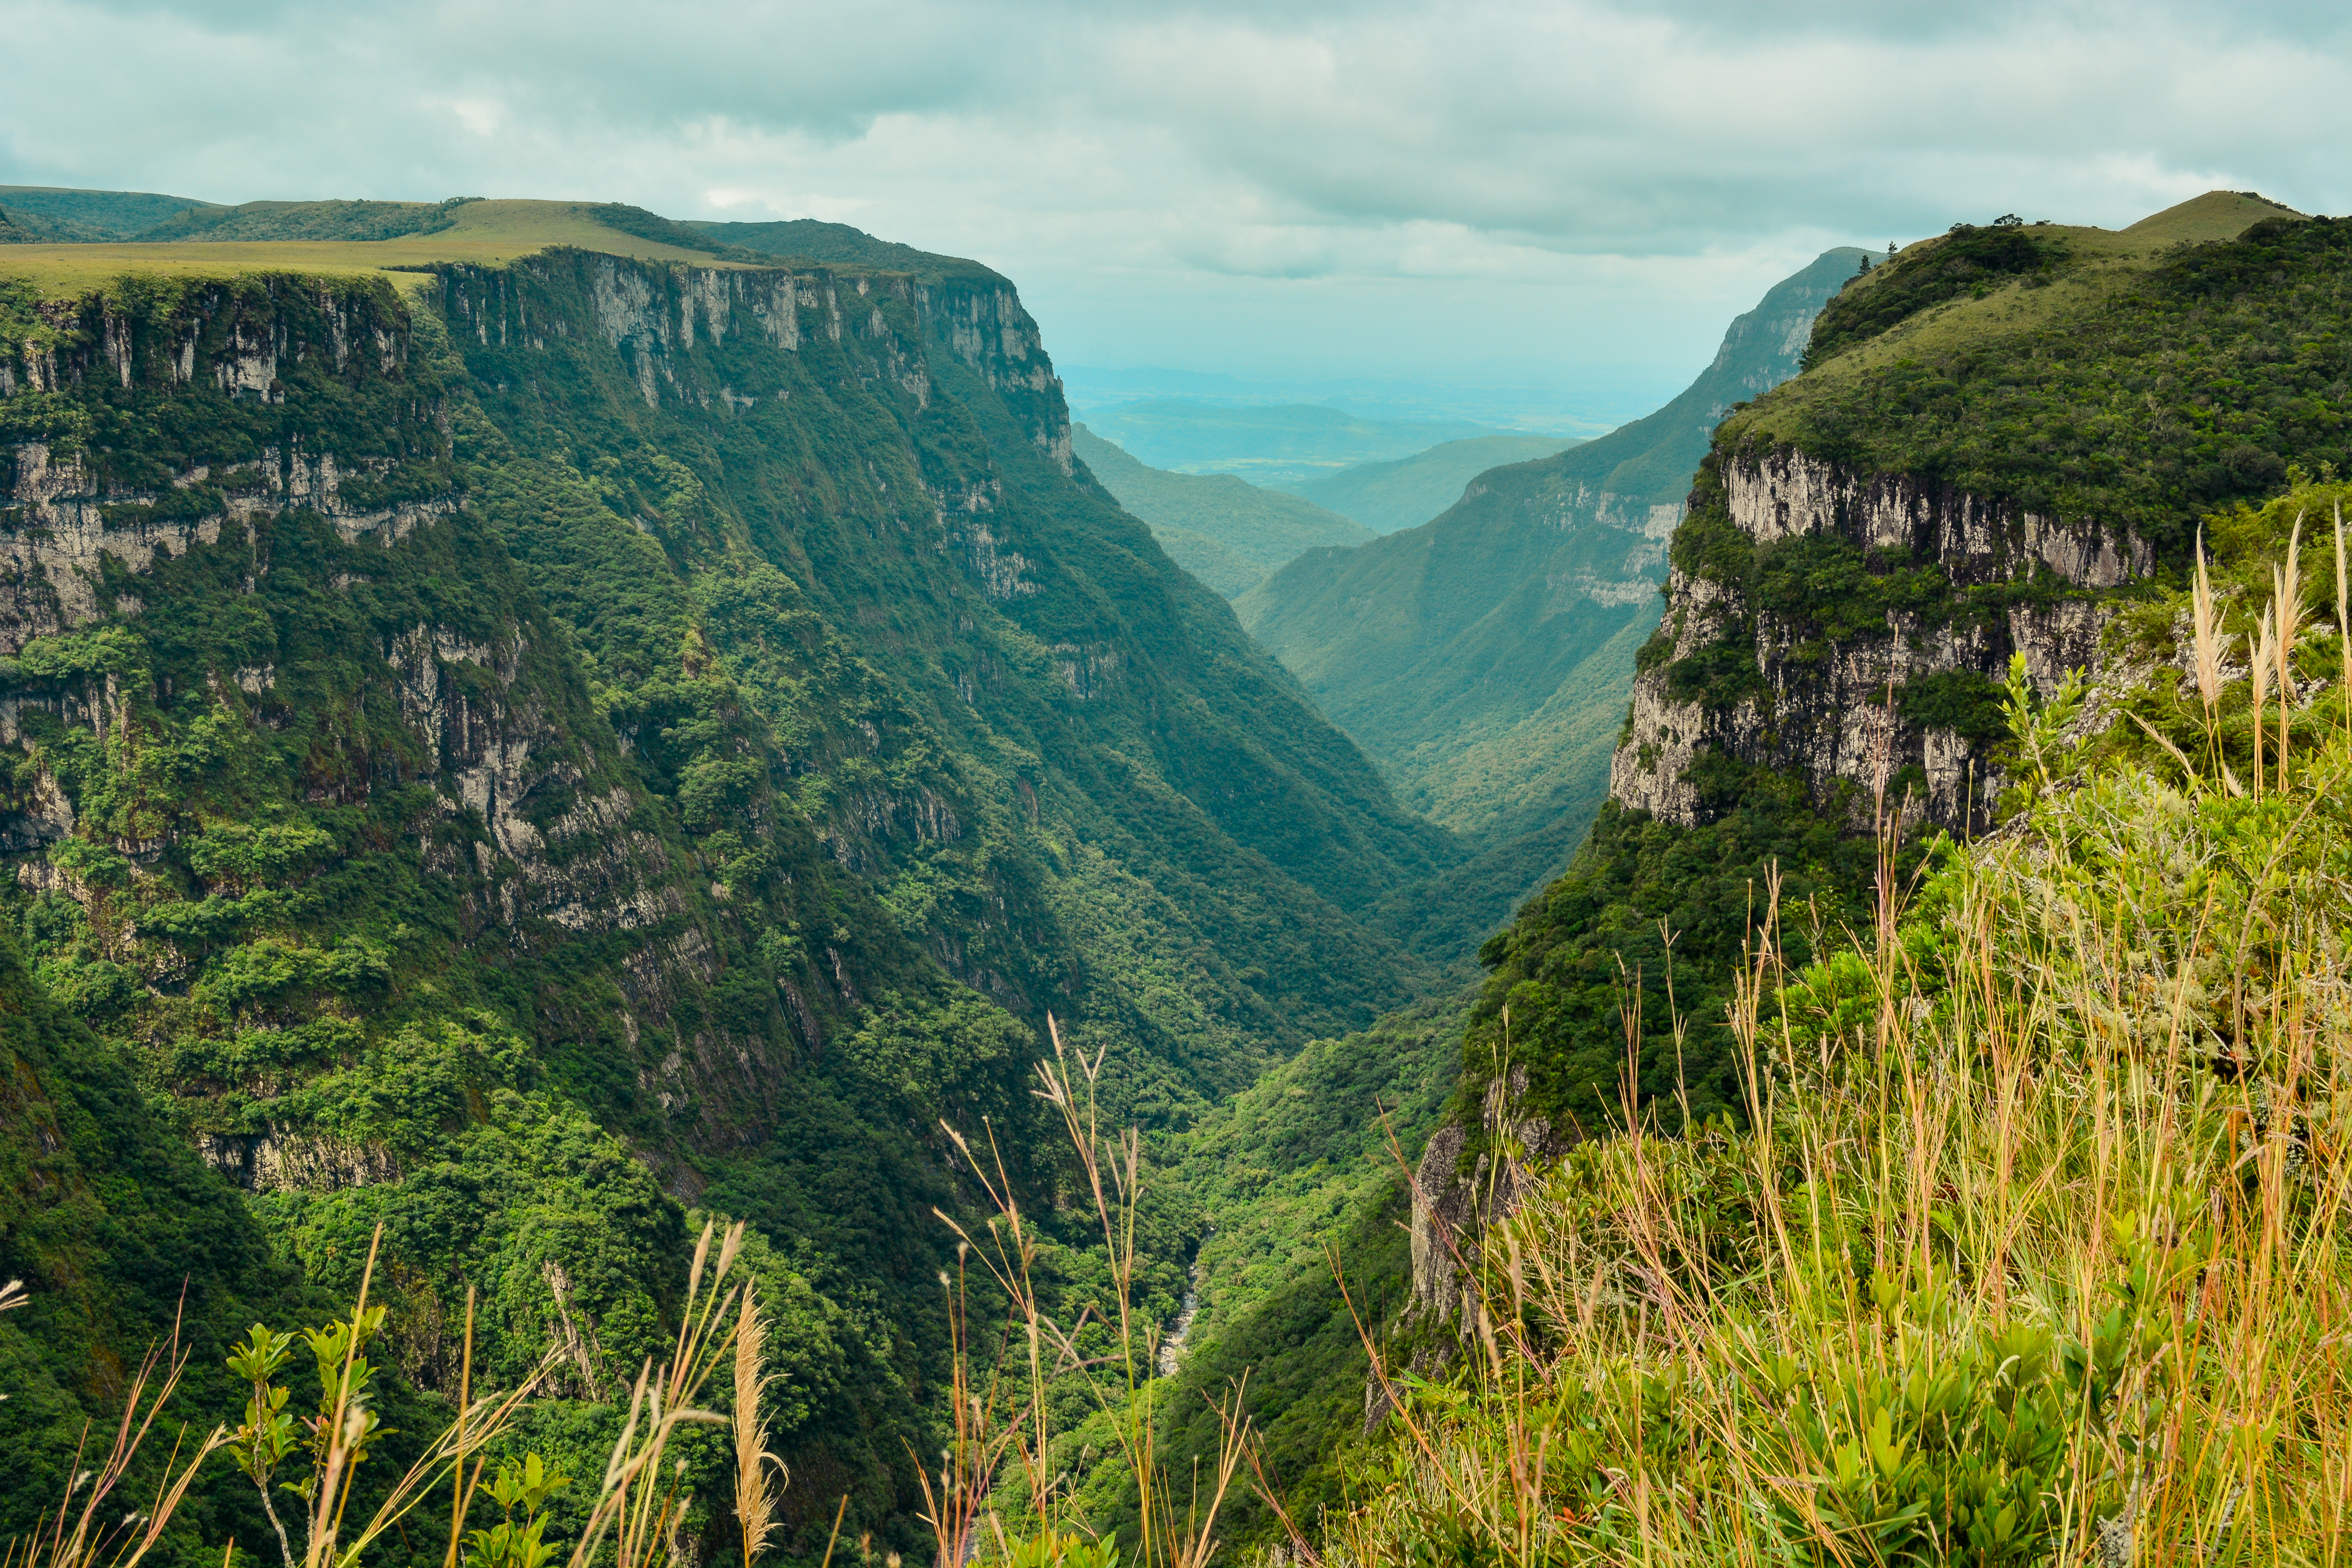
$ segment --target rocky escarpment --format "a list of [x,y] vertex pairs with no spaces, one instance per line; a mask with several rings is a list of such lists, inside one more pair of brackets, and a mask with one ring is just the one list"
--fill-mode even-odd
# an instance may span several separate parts
[[909,1287],[953,1260],[933,1211],[961,1204],[941,1123],[994,1127],[1027,1182],[1038,1106],[1027,1090],[1047,1015],[1104,1072],[1107,1115],[1177,1121],[1285,1045],[1341,1030],[1411,996],[1427,973],[1355,914],[1454,852],[1444,836],[1399,812],[1369,766],[1133,519],[1072,470],[1067,415],[1035,325],[1007,282],[969,264],[702,266],[553,249],[499,268],[452,263],[399,282],[253,275],[186,285],[144,279],[59,302],[0,279],[0,784],[1,900],[53,993],[141,1073],[177,1136],[288,1226],[383,1216],[407,1315],[451,1321],[476,1277],[505,1281],[485,1353],[528,1368],[556,1322],[579,1322],[598,1387],[635,1366],[685,1201],[746,1217],[849,1300],[857,1373],[820,1399],[834,1431],[856,1433],[870,1519],[915,1495],[895,1467],[930,1438],[915,1411],[943,1332]]
[[[1865,928],[1883,894],[1877,829],[1982,831],[2007,783],[1993,772],[2010,731],[2005,679],[2014,660],[2043,698],[2082,668],[2091,684],[2070,722],[2074,738],[2168,758],[2116,710],[2170,693],[2166,645],[2132,609],[2184,574],[2202,532],[2243,531],[2251,504],[2352,465],[2352,424],[2341,412],[2352,359],[2338,336],[2352,228],[2219,192],[2121,232],[2001,223],[1926,239],[1844,284],[1820,318],[1802,374],[1730,412],[1711,437],[1672,542],[1666,616],[1635,661],[1630,717],[1611,757],[1611,796],[1568,868],[1481,951],[1491,972],[1465,1033],[1457,1176],[1520,1121],[1595,1131],[1633,1110],[1668,1131],[1748,1115],[1756,1064],[1734,1025],[1759,954],[1801,969],[1820,931]],[[1480,1109],[1497,1080],[1509,1085],[1500,1118]]]
[[1665,620],[1636,678],[1629,731],[1612,759],[1611,794],[1622,805],[1683,826],[1697,826],[1711,809],[1695,766],[1707,754],[1805,777],[1821,808],[1854,814],[1864,827],[1880,785],[1937,825],[1966,832],[1985,826],[2000,782],[1987,770],[1985,744],[1996,735],[1991,692],[2015,652],[2045,692],[2078,668],[2096,674],[2104,595],[2153,567],[2153,552],[2126,529],[2092,520],[2062,521],[1901,475],[1859,475],[1797,451],[1722,456],[1695,492],[1693,532],[1680,543]]
[[[39,898],[69,900],[95,935],[92,961],[168,1000],[288,922],[257,913],[319,874],[393,852],[373,873],[415,889],[478,958],[551,955],[580,940],[616,939],[628,950],[620,1033],[695,1038],[712,1061],[740,1061],[709,1027],[679,1029],[678,1004],[714,979],[709,942],[612,732],[598,722],[564,649],[467,501],[446,427],[467,395],[446,360],[418,350],[414,315],[383,281],[263,277],[184,285],[158,282],[44,304],[20,318],[1,366],[0,547],[0,742],[20,756],[0,811],[0,841],[17,855],[14,881]],[[196,1111],[193,1126],[227,1171],[266,1185],[304,1170],[390,1171],[380,1152],[325,1165],[247,1157],[289,1136],[269,1098],[221,1089],[220,1113]],[[298,856],[288,879],[215,861],[218,835],[288,813],[346,813],[357,842]],[[304,956],[274,994],[227,1009],[226,1024],[289,1027],[336,988],[299,984]],[[757,1102],[763,1092],[738,1064],[710,1098]],[[332,949],[339,922],[316,921],[290,952]]]

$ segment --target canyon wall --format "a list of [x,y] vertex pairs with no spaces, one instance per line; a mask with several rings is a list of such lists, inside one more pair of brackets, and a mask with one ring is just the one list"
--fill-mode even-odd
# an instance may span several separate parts
[[[1691,827],[1709,814],[1691,769],[1704,749],[1753,766],[1801,773],[1822,809],[1861,813],[1853,825],[1864,829],[1882,783],[1927,821],[1964,833],[1985,827],[2001,783],[1987,767],[1985,730],[1947,721],[1906,699],[1937,678],[1973,678],[1979,708],[2019,652],[2038,690],[2050,692],[2074,668],[2097,673],[2103,595],[2152,568],[2153,553],[2127,530],[2090,520],[2066,523],[1900,475],[1860,475],[1794,450],[1754,458],[1727,454],[1693,496],[1700,525],[1734,543],[1673,572],[1664,624],[1635,681],[1628,731],[1612,759],[1611,794],[1622,805]],[[1792,582],[1771,581],[1783,563]]]

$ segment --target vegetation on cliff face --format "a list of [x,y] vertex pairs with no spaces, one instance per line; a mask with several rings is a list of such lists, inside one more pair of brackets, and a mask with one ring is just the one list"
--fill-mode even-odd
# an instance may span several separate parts
[[[15,571],[6,607],[10,917],[79,1061],[140,1087],[118,1151],[76,1157],[171,1171],[249,1240],[187,1261],[201,1320],[215,1340],[292,1277],[348,1303],[379,1226],[387,1376],[428,1403],[455,1393],[454,1329],[477,1294],[477,1374],[511,1382],[556,1346],[549,1404],[516,1436],[578,1475],[601,1465],[639,1362],[676,1331],[696,1205],[746,1221],[787,1380],[767,1398],[778,1451],[791,1466],[782,1548],[815,1555],[845,1495],[850,1525],[905,1546],[949,1382],[949,1306],[933,1283],[976,1192],[939,1124],[992,1128],[1015,1179],[1050,1217],[1070,1171],[1029,1090],[1048,1011],[1101,1069],[1106,1116],[1176,1130],[1307,1038],[1359,1030],[1428,986],[1426,968],[1363,922],[1381,898],[1451,863],[1453,841],[1391,805],[1370,768],[1129,516],[1068,473],[1066,419],[1033,326],[1003,280],[943,260],[932,272],[686,268],[562,249],[501,268],[445,263],[405,295],[380,278],[140,276],[63,304],[10,285],[0,428]],[[0,1346],[50,1397],[0,1403],[12,1446],[105,1405],[158,1323],[166,1286],[80,1268],[63,1178],[0,1228],[0,1264],[46,1305],[0,1319]],[[1172,1318],[1196,1222],[1180,1203],[1147,1225],[1131,1300],[1146,1319]],[[10,1100],[8,1158],[40,1163],[55,1086]],[[234,1488],[184,1515],[205,1540],[263,1538]],[[20,1081],[85,1069],[20,1045]],[[101,1186],[124,1235],[160,1223]],[[54,1497],[11,1490],[6,1531]],[[713,1497],[723,1457],[683,1448]]]
[[[1933,494],[1965,495],[2056,522],[2123,523],[2156,550],[2157,575],[2123,590],[2126,600],[2179,586],[2200,520],[2237,498],[2273,495],[2288,477],[2352,468],[2352,440],[2337,406],[2352,362],[2339,364],[2337,296],[2352,255],[2342,223],[2266,218],[2249,208],[2235,240],[2171,245],[2160,222],[2137,238],[2055,227],[2001,231],[1998,243],[2035,245],[2054,268],[1922,310],[1915,300],[1874,334],[1856,301],[1933,275],[1935,256],[1981,248],[1990,229],[1955,233],[1856,279],[1822,320],[1813,370],[1725,419],[1671,548],[1676,574],[1708,595],[1708,636],[1678,644],[1676,625],[1664,626],[1640,654],[1673,697],[1714,716],[1800,700],[1763,678],[1765,632],[1800,681],[1808,647],[1823,660],[1871,639],[1930,637],[1946,626],[1979,634],[1987,663],[1905,683],[1893,696],[1904,720],[1942,725],[1998,750],[2011,612],[2099,596],[2047,574],[1961,590],[1930,550],[1867,550],[1826,533],[1760,543],[1730,521],[1723,466],[1791,449],[1856,476],[1903,475]],[[1871,819],[1874,780],[1819,778],[1737,757],[1708,742],[1686,773],[1701,802],[1697,826],[1651,823],[1644,813],[1606,814],[1568,871],[1485,954],[1495,966],[1472,1035],[1500,1040],[1505,1006],[1538,1103],[1590,1118],[1611,1103],[1637,997],[1643,1093],[1667,1100],[1686,1082],[1695,1108],[1738,1109],[1723,1007],[1738,956],[1774,868],[1784,879],[1785,935],[1799,961],[1868,903],[1873,861],[1848,836]],[[1898,807],[1916,777],[1889,769],[1885,798]],[[1676,1006],[1666,1005],[1669,940]]]
[[[1318,1554],[1332,1563],[1824,1563],[2329,1562],[2347,1547],[2344,1456],[2352,1443],[2352,1392],[2332,1351],[2352,1289],[2345,1247],[2344,865],[2352,730],[2330,679],[2336,628],[2290,661],[2302,698],[2290,756],[2258,796],[2211,762],[2090,760],[2023,711],[2014,732],[2031,799],[2000,838],[1938,851],[1934,867],[1801,966],[1780,952],[1768,910],[1733,1004],[1744,1114],[1664,1138],[1625,1089],[1622,1135],[1577,1146],[1481,1245],[1476,1333],[1446,1379],[1387,1374],[1398,1405],[1384,1442],[1351,1466],[1348,1510],[1326,1515]],[[2242,675],[2219,693],[2244,724],[2255,692]]]

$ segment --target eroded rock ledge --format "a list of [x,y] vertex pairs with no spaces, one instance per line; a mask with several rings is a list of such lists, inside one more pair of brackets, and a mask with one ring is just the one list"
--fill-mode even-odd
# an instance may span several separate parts
[[[1747,571],[1726,570],[1719,550],[1697,571],[1674,570],[1665,620],[1636,680],[1629,733],[1612,759],[1611,795],[1622,805],[1685,826],[1701,824],[1709,811],[1691,767],[1709,750],[1743,763],[1804,773],[1821,806],[1868,813],[1879,781],[1928,821],[1962,832],[1982,828],[2000,782],[1988,773],[1982,729],[1937,720],[2003,675],[2011,651],[2022,653],[2036,687],[2048,690],[2076,667],[2096,674],[2106,595],[2152,568],[2153,552],[2126,530],[2093,520],[2060,520],[1900,475],[1859,475],[1801,453],[1783,450],[1759,459],[1725,458],[1716,491],[1694,494],[1694,522],[1734,529],[1744,542]],[[1915,700],[1939,677],[1942,703]]]

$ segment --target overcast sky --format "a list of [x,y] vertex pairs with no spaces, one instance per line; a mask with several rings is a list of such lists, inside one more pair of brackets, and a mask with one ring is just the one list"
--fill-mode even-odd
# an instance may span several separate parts
[[1676,385],[1706,361],[1728,318],[1828,245],[1901,241],[2004,212],[2116,226],[2210,187],[2251,188],[2309,212],[2351,206],[2352,51],[2344,5],[1965,4],[1654,0],[1647,4],[1061,4],[1059,0],[441,4],[0,0],[8,84],[0,96],[0,181],[154,190],[231,203],[260,197],[508,195],[623,199],[676,216],[818,216],[994,265],[1017,280],[1059,361],[1297,375],[1419,374],[1507,356],[1594,377],[1647,365]]

